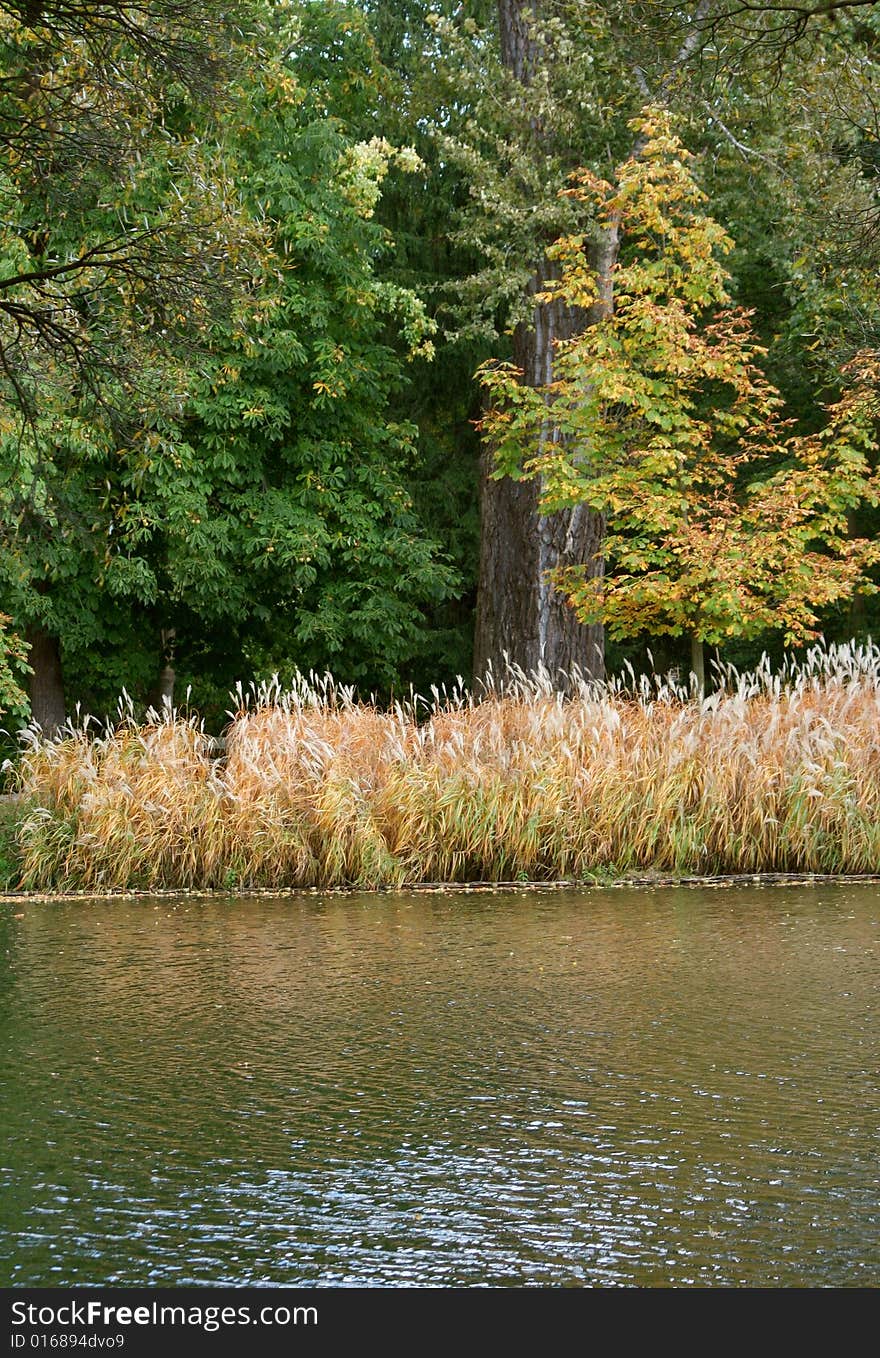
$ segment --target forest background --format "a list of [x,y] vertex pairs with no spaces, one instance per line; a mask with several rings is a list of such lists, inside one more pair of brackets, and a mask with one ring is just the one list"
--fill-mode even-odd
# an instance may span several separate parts
[[[552,0],[453,3],[400,0],[252,0],[234,7],[209,0],[148,0],[140,6],[35,0],[0,5],[0,698],[9,728],[32,713],[50,730],[75,708],[112,711],[123,687],[138,706],[183,694],[219,730],[235,681],[316,669],[381,696],[451,684],[507,654],[521,666],[689,669],[688,628],[635,626],[621,636],[580,620],[551,574],[600,561],[607,514],[588,493],[570,510],[546,504],[515,458],[497,464],[492,399],[499,360],[532,392],[551,383],[559,348],[613,315],[615,279],[634,266],[636,246],[583,183],[614,185],[645,152],[644,109],[661,110],[700,198],[699,215],[725,232],[726,305],[747,310],[764,379],[780,394],[793,437],[819,439],[846,397],[854,358],[875,352],[880,325],[880,108],[877,103],[880,9],[854,0],[765,5],[726,0],[689,5]],[[828,641],[877,634],[870,574],[816,619]],[[716,651],[736,666],[781,653],[789,628],[763,615],[760,627],[730,627]],[[577,301],[561,289],[560,241],[576,241],[594,291]],[[879,515],[869,496],[841,500],[852,541],[875,541]],[[872,476],[874,447],[866,435],[860,451]],[[786,473],[782,443],[768,472]]]

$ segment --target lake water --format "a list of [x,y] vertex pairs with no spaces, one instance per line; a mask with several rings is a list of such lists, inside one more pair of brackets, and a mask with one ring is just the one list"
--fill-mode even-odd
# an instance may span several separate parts
[[0,905],[0,1071],[3,1129],[0,1174],[0,1281],[6,1284],[631,1285],[876,1285],[880,1276],[880,1013],[880,890],[875,884],[838,886],[626,889],[540,893],[30,902]]

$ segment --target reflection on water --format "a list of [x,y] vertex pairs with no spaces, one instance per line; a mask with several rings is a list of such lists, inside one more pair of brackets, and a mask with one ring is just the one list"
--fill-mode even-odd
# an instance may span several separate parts
[[0,1185],[0,1282],[17,1284],[114,1283],[447,1284],[873,1284],[880,1265],[876,1171],[880,1138],[878,982],[879,890],[843,884],[823,887],[589,891],[585,893],[37,903],[0,907],[0,1075],[4,1128]]

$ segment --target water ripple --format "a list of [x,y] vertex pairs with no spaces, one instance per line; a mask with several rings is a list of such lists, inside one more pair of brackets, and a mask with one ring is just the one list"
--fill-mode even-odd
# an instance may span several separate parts
[[862,1285],[876,1281],[880,1255],[875,1177],[880,1138],[877,889],[848,885],[797,889],[675,890],[478,898],[463,896],[30,904],[0,915],[0,1068],[4,1112],[0,1278],[6,1283],[421,1285]]

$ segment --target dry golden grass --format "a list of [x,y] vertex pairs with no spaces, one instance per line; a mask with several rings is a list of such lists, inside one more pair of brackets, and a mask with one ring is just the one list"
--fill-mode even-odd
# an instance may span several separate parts
[[780,675],[726,673],[720,690],[702,703],[668,682],[581,687],[576,697],[562,702],[541,679],[512,676],[505,688],[474,702],[459,693],[382,712],[323,681],[281,693],[276,683],[241,698],[221,758],[195,719],[173,713],[138,726],[129,718],[100,733],[86,723],[53,741],[31,740],[18,774],[27,805],[18,833],[25,888],[380,886],[436,881],[582,879],[640,870],[695,874],[777,871],[858,873],[880,870],[880,650],[853,646],[814,651]]

